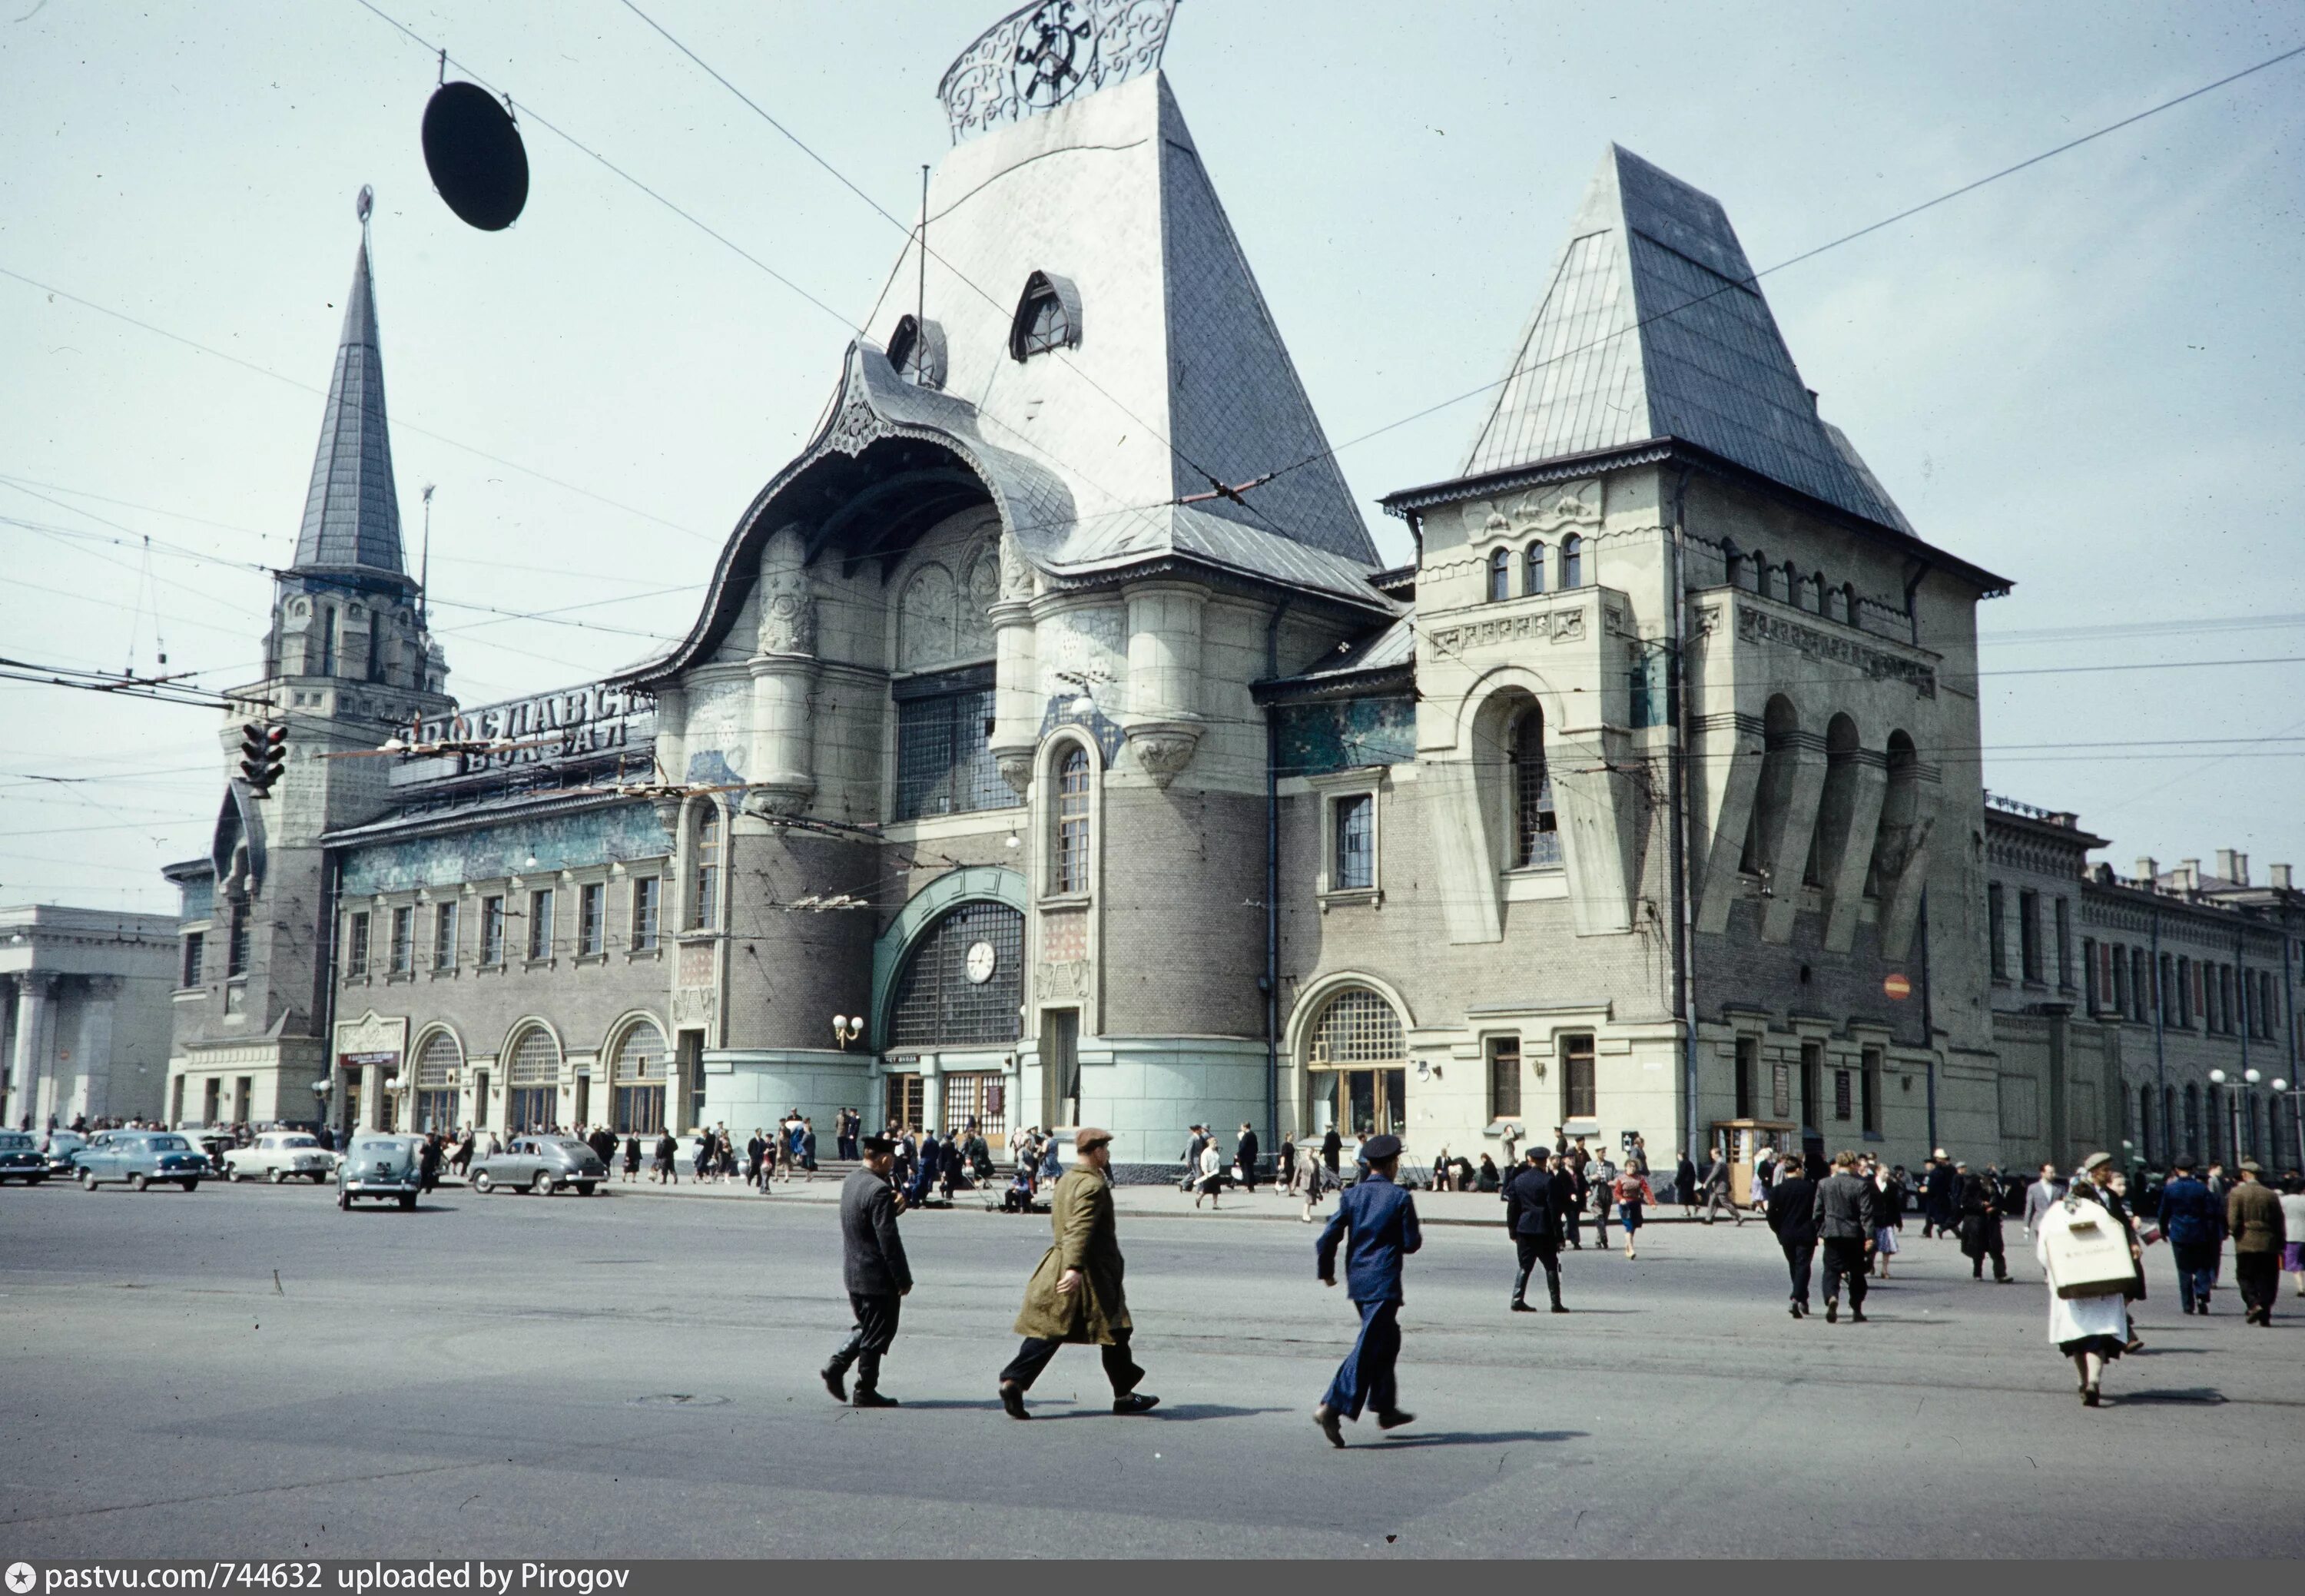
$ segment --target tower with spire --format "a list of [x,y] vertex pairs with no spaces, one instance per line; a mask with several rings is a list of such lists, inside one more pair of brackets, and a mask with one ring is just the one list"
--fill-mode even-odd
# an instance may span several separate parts
[[[342,756],[373,749],[418,719],[455,707],[444,689],[447,664],[424,624],[421,585],[406,569],[390,447],[363,189],[360,211],[362,227],[293,561],[277,575],[261,679],[230,690],[221,737],[228,778],[208,859],[170,868],[193,909],[207,883],[200,1001],[179,1003],[171,1068],[169,1117],[199,1120],[202,1105],[174,1100],[183,1084],[223,1069],[249,1087],[228,1094],[228,1117],[296,1122],[320,1116],[313,1084],[327,1079],[329,861],[321,841],[328,832],[378,817],[388,807],[387,759]],[[269,794],[259,799],[238,773],[242,728],[251,722],[287,728],[286,764]]]

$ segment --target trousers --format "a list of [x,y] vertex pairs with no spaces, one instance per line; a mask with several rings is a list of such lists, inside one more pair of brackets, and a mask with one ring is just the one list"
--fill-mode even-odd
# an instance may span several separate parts
[[877,1390],[881,1355],[889,1348],[897,1331],[902,1297],[893,1294],[877,1294],[849,1293],[855,1320],[852,1331],[833,1355],[829,1368],[845,1374],[853,1364],[856,1370],[857,1388],[861,1391]]
[[[1024,1339],[1015,1358],[1000,1371],[999,1383],[1029,1390],[1060,1347],[1068,1343],[1055,1339],[1031,1337]],[[1100,1347],[1103,1368],[1116,1399],[1129,1395],[1143,1378],[1145,1372],[1134,1363],[1128,1348],[1129,1330],[1114,1330],[1114,1342]]]
[[2173,1243],[2182,1312],[2191,1312],[2197,1302],[2206,1307],[2212,1295],[2219,1249],[2217,1243]]
[[1841,1282],[1846,1277],[1851,1309],[1861,1309],[1867,1289],[1867,1271],[1864,1240],[1854,1237],[1826,1237],[1822,1242],[1824,1262],[1822,1290],[1827,1303],[1837,1302],[1841,1295]]
[[2271,1251],[2236,1252],[2234,1256],[2236,1284],[2246,1308],[2256,1312],[2259,1317],[2268,1319],[2277,1295],[2279,1255]]
[[1556,1306],[1561,1305],[1561,1279],[1559,1265],[1559,1242],[1548,1236],[1516,1234],[1515,1239],[1518,1266],[1511,1300],[1515,1304],[1525,1302],[1527,1283],[1535,1267],[1542,1265],[1551,1302]]
[[1398,1322],[1399,1299],[1357,1302],[1361,1317],[1361,1332],[1322,1397],[1322,1404],[1339,1415],[1357,1421],[1365,1406],[1372,1406],[1381,1415],[1397,1411],[1396,1364],[1402,1340]]
[[1708,1225],[1713,1223],[1716,1212],[1725,1212],[1740,1226],[1743,1221],[1743,1214],[1737,1209],[1724,1188],[1713,1187],[1706,1190],[1702,1219]]
[[[1809,1302],[1812,1265],[1816,1248],[1816,1242],[1783,1242],[1781,1245],[1788,1265],[1790,1282],[1790,1301],[1806,1308]],[[1861,1290],[1857,1300],[1861,1301]]]

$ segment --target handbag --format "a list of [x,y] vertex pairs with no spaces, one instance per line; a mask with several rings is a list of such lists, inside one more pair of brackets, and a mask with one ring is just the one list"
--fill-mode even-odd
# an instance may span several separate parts
[[2066,1199],[2051,1215],[2062,1214],[2062,1223],[2051,1216],[2043,1232],[2049,1281],[2059,1297],[2067,1299],[2119,1294],[2134,1285],[2135,1275],[2126,1227],[2110,1212],[2098,1205]]

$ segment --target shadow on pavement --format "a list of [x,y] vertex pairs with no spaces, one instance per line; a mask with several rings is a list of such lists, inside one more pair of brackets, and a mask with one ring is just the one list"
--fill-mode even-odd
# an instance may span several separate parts
[[2225,1404],[2228,1399],[2221,1390],[2207,1387],[2154,1389],[2115,1394],[2113,1398],[2114,1405],[2167,1404],[2196,1405],[2217,1405]]
[[1363,1449],[1408,1449],[1436,1447],[1493,1445],[1523,1442],[1556,1442],[1586,1438],[1589,1432],[1572,1430],[1519,1430],[1491,1432],[1449,1431],[1391,1436],[1367,1444]]

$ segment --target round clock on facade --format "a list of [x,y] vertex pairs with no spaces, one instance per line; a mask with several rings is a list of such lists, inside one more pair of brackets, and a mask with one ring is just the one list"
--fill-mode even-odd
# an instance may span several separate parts
[[990,942],[979,940],[968,948],[965,956],[965,972],[967,979],[973,984],[982,984],[990,979],[995,971],[996,957],[995,950]]

